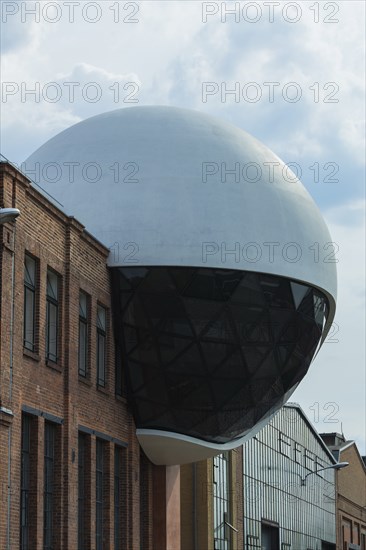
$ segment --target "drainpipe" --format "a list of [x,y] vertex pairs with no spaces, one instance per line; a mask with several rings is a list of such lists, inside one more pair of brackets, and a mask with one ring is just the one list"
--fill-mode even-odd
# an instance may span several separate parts
[[193,529],[193,550],[198,550],[198,544],[197,521],[197,465],[195,461],[192,465],[192,511],[193,519],[192,523]]
[[[14,305],[15,297],[15,246],[16,226],[14,226],[13,239],[12,264],[12,271],[11,278],[12,282],[11,295],[11,306],[10,329],[10,347],[9,370],[9,404],[11,407],[12,401],[13,370],[13,356],[14,334],[14,313],[15,303]],[[12,433],[12,426],[10,424],[8,434],[8,486],[7,509],[7,550],[11,550],[10,539],[10,527],[11,505],[11,484],[12,480],[11,475],[11,455]]]

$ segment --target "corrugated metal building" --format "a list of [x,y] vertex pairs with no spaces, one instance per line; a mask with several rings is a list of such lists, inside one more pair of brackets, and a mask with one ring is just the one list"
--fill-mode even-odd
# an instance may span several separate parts
[[261,431],[239,448],[206,461],[181,466],[181,550],[336,550],[336,477],[334,468],[315,473],[321,469],[336,464],[336,460],[299,405],[290,403],[284,406]]
[[[336,463],[335,459],[298,404],[286,404],[261,431],[243,446],[244,539],[244,548],[249,549],[261,548],[267,550],[327,550],[335,547],[336,538],[335,469],[330,469],[317,473],[315,471]],[[309,474],[304,485],[301,481]]]

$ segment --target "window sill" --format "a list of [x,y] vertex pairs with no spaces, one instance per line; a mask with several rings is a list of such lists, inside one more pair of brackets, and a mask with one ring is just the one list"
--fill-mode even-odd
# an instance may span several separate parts
[[92,383],[89,377],[85,377],[79,374],[78,373],[78,378],[79,382],[80,382],[85,385],[89,387],[93,386],[92,385]]
[[61,373],[63,369],[62,369],[61,365],[56,363],[49,359],[46,359],[46,366],[56,371]]
[[127,398],[123,396],[116,394],[115,393],[115,398],[116,400],[126,404],[127,402]]
[[3,407],[0,407],[0,425],[2,425],[6,427],[10,427],[12,424],[14,416],[11,410]]
[[41,359],[40,355],[24,347],[23,348],[23,355],[30,358],[35,361],[39,363]]
[[107,387],[103,386],[97,384],[96,386],[97,390],[106,395],[109,395],[109,392]]

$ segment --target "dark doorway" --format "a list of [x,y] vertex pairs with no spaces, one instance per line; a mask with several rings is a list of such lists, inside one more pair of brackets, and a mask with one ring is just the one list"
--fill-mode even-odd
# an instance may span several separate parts
[[262,550],[279,550],[279,527],[262,522],[261,533],[261,546]]

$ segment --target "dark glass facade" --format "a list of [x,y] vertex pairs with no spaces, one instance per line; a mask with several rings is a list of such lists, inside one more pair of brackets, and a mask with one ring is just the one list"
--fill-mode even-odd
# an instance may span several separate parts
[[204,268],[144,267],[114,268],[112,272],[115,312],[115,325],[126,371],[127,388],[137,427],[176,432],[216,443],[225,443],[244,435],[274,407],[283,402],[285,394],[301,380],[307,371],[321,337],[329,309],[327,298],[317,289],[278,276],[242,271]]

